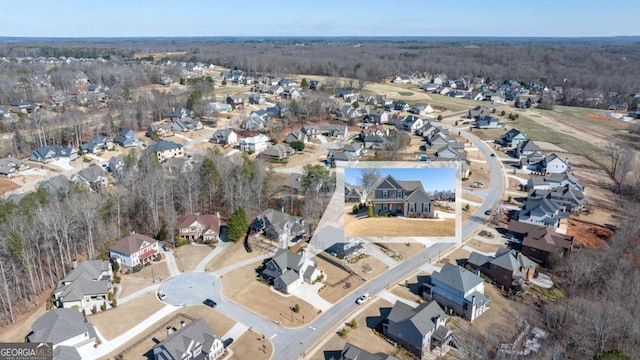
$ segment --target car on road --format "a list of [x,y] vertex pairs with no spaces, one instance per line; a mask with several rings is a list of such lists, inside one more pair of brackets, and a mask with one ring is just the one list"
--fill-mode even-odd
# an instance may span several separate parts
[[217,303],[211,299],[206,299],[203,303],[208,306],[212,307],[212,308],[216,307]]
[[232,338],[228,338],[224,340],[223,339],[223,344],[224,348],[228,348],[234,341],[234,339]]
[[369,300],[370,296],[368,293],[366,293],[357,298],[356,303],[356,304],[360,305]]
[[495,154],[493,153],[490,154],[491,157],[495,157]]
[[164,300],[166,298],[166,294],[163,292],[162,291],[158,291],[157,295],[160,300]]
[[488,210],[483,213],[486,215],[491,215],[492,214],[492,210]]

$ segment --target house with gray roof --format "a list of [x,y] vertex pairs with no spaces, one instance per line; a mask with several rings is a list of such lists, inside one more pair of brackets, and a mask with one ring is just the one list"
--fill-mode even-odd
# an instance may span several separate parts
[[[378,353],[374,354],[367,351],[348,342],[347,342],[343,348],[339,353],[334,356],[328,358],[327,360],[398,360],[397,358],[391,355],[387,355],[382,353]],[[327,358],[326,354],[329,352],[325,352],[325,358]]]
[[140,140],[136,132],[129,129],[125,129],[113,139],[115,143],[123,147],[132,147],[140,145]]
[[116,177],[117,177],[123,174],[125,167],[125,161],[124,163],[125,157],[122,155],[116,155],[118,156],[113,156],[109,159],[108,164],[108,170]]
[[500,137],[501,138],[497,141],[504,146],[511,147],[515,147],[520,143],[524,141],[528,140],[528,137],[517,129],[516,128],[512,128]]
[[63,158],[73,160],[78,157],[77,150],[69,147],[64,147],[57,145],[52,145],[38,148],[34,150],[31,154],[29,159],[32,161],[44,163],[49,163]]
[[7,156],[9,157],[0,160],[0,176],[8,178],[12,178],[20,175],[20,171],[28,170],[30,166],[25,162],[15,158],[11,156]]
[[528,197],[522,209],[518,211],[517,220],[523,222],[552,228],[557,231],[566,231],[567,222],[570,214],[564,205],[553,201],[547,197]]
[[214,102],[208,103],[208,107],[205,112],[209,114],[220,113],[227,113],[233,110],[233,109],[232,105],[224,103]]
[[284,140],[284,142],[289,144],[296,141],[302,142],[306,142],[307,141],[307,137],[303,132],[299,131],[293,131],[288,133]]
[[328,165],[345,166],[350,164],[354,164],[358,162],[358,157],[353,153],[342,150],[329,150],[326,161]]
[[173,136],[174,132],[173,132],[171,124],[151,124],[147,129],[146,136],[150,138],[155,140],[166,137]]
[[90,307],[95,304],[100,305],[106,300],[112,288],[112,280],[113,276],[111,266],[108,261],[96,260],[88,260],[82,262],[65,277],[59,281],[56,289],[53,294],[53,300],[57,307],[68,308],[77,307],[81,309]]
[[401,346],[420,359],[425,359],[428,355],[437,356],[443,356],[455,342],[452,332],[446,326],[446,314],[435,300],[428,303],[424,303],[415,308],[401,301],[396,301],[388,316],[383,322],[383,334],[387,337]]
[[318,126],[308,125],[310,126],[305,126],[301,128],[301,132],[307,136],[309,138],[315,138],[320,135],[321,135],[321,132]]
[[225,353],[223,342],[216,335],[215,331],[211,327],[202,317],[187,324],[181,322],[181,328],[174,332],[172,328],[167,328],[167,337],[152,348],[154,360],[213,360],[218,358]]
[[514,156],[518,159],[536,154],[541,155],[543,154],[542,150],[533,140],[529,139],[518,143],[514,150]]
[[302,218],[294,216],[272,209],[267,209],[257,216],[252,223],[250,228],[255,232],[263,232],[265,236],[275,240],[286,246],[289,240],[306,234],[307,228]]
[[217,129],[212,135],[210,142],[218,144],[231,145],[235,145],[238,141],[238,137],[236,132],[232,129]]
[[259,154],[259,156],[264,157],[275,160],[283,160],[288,158],[296,153],[296,150],[290,146],[285,144],[276,144],[268,148]]
[[192,118],[180,118],[182,119],[177,119],[172,122],[171,129],[175,132],[184,132],[201,130],[204,127],[201,121],[190,119]]
[[160,164],[170,158],[179,158],[184,156],[184,146],[180,144],[171,141],[161,140],[149,147],[149,150],[155,153]]
[[472,321],[489,309],[490,300],[484,293],[485,282],[481,277],[461,267],[447,262],[440,271],[433,272],[427,281],[422,284],[421,296],[428,301],[435,300],[444,308],[453,312],[467,320]]
[[193,111],[184,107],[174,107],[171,112],[167,115],[171,120],[175,120],[188,118],[192,116],[193,115]]
[[391,213],[403,216],[410,216],[415,215],[423,217],[433,217],[435,213],[434,206],[434,202],[430,195],[426,193],[420,181],[402,181],[396,180],[393,176],[389,175],[383,179],[375,186],[371,201],[375,214],[384,213]]
[[94,191],[104,188],[108,186],[108,180],[107,173],[102,167],[95,164],[93,164],[83,169],[72,177],[71,180],[77,184],[78,184]]
[[487,116],[480,117],[475,124],[476,128],[482,129],[495,128],[501,128],[505,126],[505,124],[501,122],[496,118],[487,115]]
[[95,154],[101,151],[111,149],[113,148],[113,144],[112,140],[103,135],[96,135],[88,142],[80,145],[79,148],[83,154]]
[[528,189],[552,190],[562,186],[568,185],[572,188],[580,191],[584,191],[586,187],[584,183],[580,181],[576,178],[569,172],[565,172],[558,174],[551,174],[546,176],[538,177],[533,177],[527,180],[527,185]]
[[260,275],[271,281],[275,289],[279,290],[285,293],[289,293],[298,286],[303,283],[311,284],[323,275],[322,271],[317,268],[317,263],[314,258],[309,258],[304,250],[299,254],[292,253],[285,249],[280,248],[272,258],[266,261],[263,269],[261,270]]
[[385,138],[384,136],[376,134],[372,134],[370,135],[365,135],[363,139],[363,142],[366,149],[381,149],[385,148],[387,144],[390,144],[390,141]]
[[335,137],[343,138],[347,136],[348,136],[348,129],[347,125],[344,125],[330,124],[326,132],[328,136]]
[[495,256],[487,256],[474,251],[470,255],[466,265],[473,271],[477,270],[486,276],[503,289],[507,291],[520,286],[524,283],[529,283],[534,277],[537,266],[535,262],[528,258],[518,251],[505,248],[501,248],[496,252]]
[[547,190],[533,189],[529,191],[527,198],[548,198],[559,206],[564,207],[568,212],[577,213],[584,209],[588,200],[582,191],[577,190],[568,185],[560,186],[552,190]]
[[72,187],[72,183],[63,173],[43,181],[39,183],[39,187],[46,189],[50,194],[55,194],[61,196],[67,195],[71,191]]
[[74,309],[57,308],[49,311],[40,316],[31,326],[31,331],[26,338],[27,342],[36,343],[45,343],[50,342],[53,346],[53,359],[58,360],[66,360],[81,359],[77,349],[81,349],[94,346],[97,338],[95,330],[93,326],[78,310]]

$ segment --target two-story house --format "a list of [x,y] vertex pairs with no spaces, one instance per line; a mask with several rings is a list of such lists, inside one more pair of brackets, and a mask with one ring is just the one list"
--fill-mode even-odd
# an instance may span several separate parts
[[175,331],[170,327],[167,328],[167,337],[152,348],[154,360],[213,360],[218,358],[225,353],[224,344],[216,335],[215,331],[211,327],[202,317],[187,324],[182,320],[180,328]]
[[509,233],[521,244],[521,252],[529,258],[546,266],[552,265],[554,262],[571,253],[573,249],[573,245],[574,237],[558,233],[551,229],[546,227],[515,221],[510,221],[508,229]]
[[132,147],[137,146],[141,143],[139,137],[135,131],[127,129],[129,130],[124,130],[113,139],[113,142],[123,147]]
[[84,154],[96,154],[104,150],[110,150],[114,147],[112,140],[103,135],[95,135],[90,141],[79,146],[80,151]]
[[433,199],[424,190],[420,181],[399,181],[389,175],[384,179],[375,187],[372,200],[375,213],[392,213],[410,217],[412,213],[422,217],[433,217],[435,213]]
[[88,260],[82,262],[66,275],[67,276],[58,282],[58,285],[53,293],[53,299],[54,303],[57,307],[68,308],[76,307],[80,309],[89,308],[94,304],[101,305],[103,301],[107,299],[112,289],[112,281],[113,275],[110,263],[108,261],[96,260]]
[[108,176],[106,171],[102,167],[95,164],[93,164],[83,169],[72,177],[71,180],[80,185],[92,190],[96,191],[100,189],[104,188],[108,186]]
[[514,150],[514,154],[517,159],[524,157],[531,156],[537,154],[542,155],[542,149],[532,140],[529,139],[518,143]]
[[[26,341],[32,343],[51,343],[52,347],[52,358],[58,360],[71,360],[82,359],[78,350],[89,349],[95,345],[97,339],[96,332],[92,324],[76,309],[53,309],[46,312],[35,321],[31,326],[31,331],[26,337]],[[17,358],[9,356],[8,358]]]
[[22,161],[10,156],[0,160],[0,176],[8,178],[12,178],[20,175],[20,172],[29,169],[30,167],[27,162]]
[[489,309],[488,305],[490,300],[484,293],[485,282],[482,278],[467,270],[462,267],[448,263],[443,266],[441,270],[433,272],[429,279],[422,286],[421,296],[428,301],[435,300],[439,304],[446,309],[451,309],[453,312],[467,320],[472,321]]
[[245,138],[240,140],[238,144],[240,151],[246,151],[258,154],[267,149],[268,145],[269,139],[266,135],[262,134],[258,134],[257,136]]
[[265,262],[265,265],[260,274],[263,277],[272,281],[274,288],[288,294],[302,283],[311,284],[323,275],[322,271],[317,268],[317,264],[315,260],[306,256],[304,249],[301,254],[295,254],[283,249],[278,249],[275,255],[269,260]]
[[160,164],[170,158],[179,158],[184,156],[184,149],[183,145],[171,141],[161,140],[149,147],[150,151],[154,152]]
[[231,145],[235,145],[238,141],[238,137],[236,132],[231,129],[217,129],[212,135],[210,142],[218,144]]
[[516,128],[512,128],[500,137],[501,138],[497,141],[504,146],[509,147],[515,147],[520,143],[524,141],[528,140],[528,137],[517,129]]
[[219,213],[214,214],[216,215],[208,214],[189,214],[182,217],[179,222],[178,227],[180,236],[186,239],[192,240],[215,241],[219,240],[220,228],[221,223]]
[[64,147],[57,145],[53,145],[51,146],[41,147],[34,150],[31,154],[29,160],[37,162],[45,163],[49,163],[61,159],[66,159],[73,160],[78,157],[77,150],[69,147]]
[[528,283],[533,279],[536,270],[537,264],[518,251],[505,248],[501,248],[496,252],[495,256],[488,256],[474,251],[470,255],[466,265],[473,271],[478,270],[502,288],[507,291],[521,283]]
[[120,263],[123,268],[130,269],[134,268],[137,265],[149,262],[159,253],[159,242],[145,235],[135,233],[125,236],[109,248],[110,258]]
[[251,224],[251,229],[256,232],[262,231],[264,235],[281,243],[286,247],[288,245],[288,241],[305,234],[307,229],[302,218],[293,216],[288,214],[271,209],[267,209],[257,216]]
[[563,205],[557,203],[546,197],[539,198],[535,197],[528,197],[523,208],[518,213],[517,217],[518,221],[547,227],[555,229],[556,231],[565,232],[569,216],[569,213]]

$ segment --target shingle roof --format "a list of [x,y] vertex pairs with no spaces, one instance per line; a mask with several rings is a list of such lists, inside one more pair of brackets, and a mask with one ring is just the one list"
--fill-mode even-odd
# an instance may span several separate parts
[[89,182],[92,183],[96,182],[101,177],[107,176],[105,171],[102,167],[95,164],[93,164],[88,167],[84,169],[82,169],[79,173],[81,176]]
[[113,250],[123,254],[130,255],[140,250],[142,246],[143,242],[153,243],[157,242],[157,241],[147,236],[140,234],[132,234],[122,238],[112,246],[111,245],[110,250]]
[[151,146],[150,149],[155,152],[161,152],[175,149],[184,147],[182,145],[171,141],[161,140]]
[[461,292],[465,293],[483,282],[483,279],[477,276],[471,272],[459,266],[454,265],[448,262],[439,272],[433,272],[432,278],[441,282]]
[[95,338],[96,334],[93,327],[83,316],[77,309],[60,308],[56,308],[47,312],[36,320],[31,327],[32,333],[28,336],[29,342],[51,342],[55,345],[77,336],[88,332],[90,338]]
[[180,220],[179,225],[180,228],[187,228],[196,221],[201,224],[203,228],[202,232],[204,233],[209,230],[213,230],[217,234],[219,234],[220,226],[220,219],[218,216],[210,214],[194,215],[196,214],[187,214]]
[[162,348],[166,349],[165,358],[161,355],[156,358],[177,359],[181,359],[188,349],[187,347],[193,342],[198,344],[202,344],[202,351],[209,351],[216,339],[215,332],[207,322],[202,318],[195,320],[184,326],[184,328],[179,329],[164,340],[154,347],[154,353],[158,354],[156,348]]
[[108,271],[110,265],[108,261],[96,260],[82,262],[63,279],[59,281],[58,285],[55,291],[58,298],[63,298],[64,302],[75,301],[80,301],[86,295],[90,295],[105,294],[109,292],[110,286],[110,279],[101,277],[102,271]]
[[76,348],[72,346],[61,345],[54,348],[53,354],[53,360],[82,360],[82,358],[79,354]]

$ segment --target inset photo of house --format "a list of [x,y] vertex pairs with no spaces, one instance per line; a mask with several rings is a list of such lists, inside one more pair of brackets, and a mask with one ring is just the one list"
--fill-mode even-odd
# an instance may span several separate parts
[[348,168],[344,169],[345,195],[345,237],[456,237],[456,208],[455,203],[456,169],[451,167],[441,168],[429,167],[425,168]]

